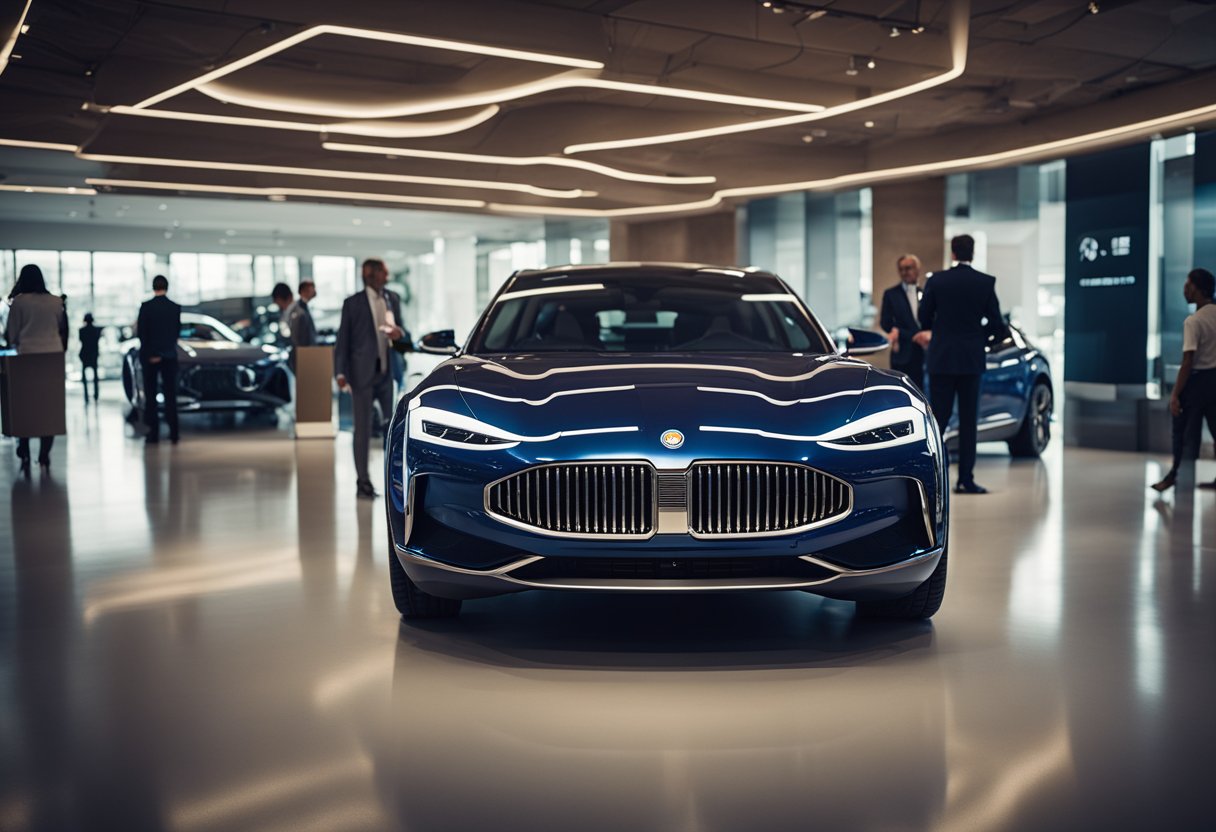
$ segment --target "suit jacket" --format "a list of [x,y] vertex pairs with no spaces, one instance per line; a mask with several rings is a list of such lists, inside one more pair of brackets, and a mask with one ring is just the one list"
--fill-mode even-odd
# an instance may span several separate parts
[[160,295],[152,298],[142,304],[137,318],[136,333],[140,339],[140,357],[143,362],[153,357],[159,357],[163,359],[177,359],[177,346],[181,325],[181,307],[166,296]]
[[92,324],[88,324],[79,328],[78,332],[80,344],[79,358],[85,366],[95,366],[99,358],[99,344],[102,328]]
[[[362,290],[344,299],[334,355],[334,376],[343,375],[352,387],[371,387],[377,378],[378,346],[377,328],[380,322],[374,322],[366,290]],[[397,326],[401,326],[399,301],[395,301],[395,293],[385,292],[386,309],[392,313]],[[396,349],[405,344],[408,339],[404,337],[396,342],[390,342],[388,350],[390,365],[379,369],[381,373],[392,372],[391,361]]]
[[889,332],[894,328],[899,328],[898,349],[890,354],[890,364],[896,369],[923,364],[924,352],[922,348],[913,342],[912,337],[920,328],[919,322],[913,313],[902,281],[885,291],[882,300],[880,319],[880,326],[885,332]]
[[307,303],[297,299],[288,310],[287,321],[290,342],[293,348],[299,347],[316,345],[317,331]]
[[6,339],[9,346],[16,348],[18,354],[50,353],[66,351],[68,337],[67,322],[63,297],[48,293],[23,293],[13,298],[6,327]]
[[1007,332],[995,291],[995,277],[977,271],[968,264],[958,264],[953,268],[933,274],[927,282],[919,306],[919,320],[922,328],[932,331],[927,363],[929,373],[958,374],[982,374],[985,369],[985,346],[990,336],[1003,337]]

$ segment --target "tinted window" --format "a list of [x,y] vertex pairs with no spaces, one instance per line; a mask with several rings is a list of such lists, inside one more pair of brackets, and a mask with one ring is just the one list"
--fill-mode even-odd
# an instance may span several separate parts
[[713,275],[623,275],[589,276],[560,275],[545,281],[520,282],[500,296],[475,334],[469,351],[476,353],[521,353],[547,351],[644,352],[831,352],[831,346],[799,302],[775,282]]

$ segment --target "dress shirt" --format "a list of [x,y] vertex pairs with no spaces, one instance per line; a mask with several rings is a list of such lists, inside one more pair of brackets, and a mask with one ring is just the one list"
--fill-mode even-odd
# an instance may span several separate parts
[[367,295],[374,325],[376,329],[378,348],[378,361],[377,372],[385,372],[388,368],[388,336],[379,328],[387,324],[387,306],[381,291],[369,287],[365,290]]

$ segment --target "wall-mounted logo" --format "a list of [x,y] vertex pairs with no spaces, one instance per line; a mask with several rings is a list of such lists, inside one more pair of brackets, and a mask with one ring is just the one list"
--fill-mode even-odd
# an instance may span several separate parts
[[662,434],[661,441],[666,448],[675,449],[681,447],[684,442],[684,436],[680,431],[672,429],[666,431]]
[[1081,241],[1079,247],[1080,260],[1092,262],[1098,258],[1099,254],[1099,244],[1097,240],[1092,237],[1084,237]]

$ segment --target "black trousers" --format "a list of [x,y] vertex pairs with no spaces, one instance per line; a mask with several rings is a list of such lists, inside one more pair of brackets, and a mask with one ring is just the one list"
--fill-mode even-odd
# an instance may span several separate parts
[[393,394],[393,379],[388,372],[375,376],[369,385],[358,387],[351,386],[354,431],[352,446],[358,484],[362,486],[372,486],[369,471],[369,450],[372,428],[374,403],[379,403],[383,419],[387,422],[392,416]]
[[982,374],[958,374],[930,373],[929,399],[939,428],[944,436],[957,397],[958,407],[958,464],[957,483],[972,483],[976,455],[978,424],[978,410]]
[[1180,395],[1182,410],[1181,415],[1172,417],[1172,439],[1173,463],[1168,476],[1175,476],[1184,459],[1194,460],[1198,457],[1202,434],[1202,426],[1205,419],[1212,435],[1216,439],[1216,369],[1192,371]]
[[177,388],[178,362],[176,358],[166,358],[154,363],[142,359],[142,368],[145,398],[145,423],[148,429],[147,440],[156,442],[159,438],[159,408],[157,400],[158,378],[163,392],[165,409],[165,420],[168,426],[170,439],[176,441],[179,435],[177,404]]
[[[51,450],[53,446],[55,437],[49,436],[40,437],[39,452],[38,460],[40,464],[49,464]],[[30,455],[30,440],[27,438],[19,438],[17,446],[17,456],[24,461],[29,459]]]
[[92,371],[93,389],[93,399],[99,401],[98,382],[98,367],[97,363],[82,363],[82,381],[84,388],[85,401],[89,401],[89,387],[88,374],[90,370]]

